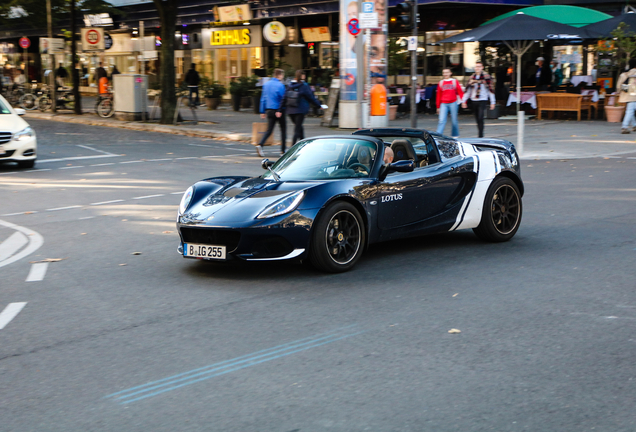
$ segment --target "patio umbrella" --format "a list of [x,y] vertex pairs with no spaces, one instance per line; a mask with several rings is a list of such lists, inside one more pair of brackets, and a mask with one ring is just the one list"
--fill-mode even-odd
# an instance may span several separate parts
[[464,32],[443,40],[438,43],[481,42],[504,42],[517,57],[517,106],[518,128],[518,149],[521,154],[523,146],[523,121],[520,115],[520,92],[521,86],[520,79],[521,65],[520,60],[536,40],[558,40],[570,42],[594,37],[588,31],[567,25],[527,15],[521,11],[514,15],[477,28]]
[[499,20],[513,15],[521,11],[527,15],[577,27],[581,27],[611,18],[611,15],[592,9],[584,7],[564,5],[539,5],[525,8],[503,14],[486,22],[481,25],[486,25]]
[[630,12],[585,26],[582,29],[586,31],[591,35],[595,35],[597,37],[612,37],[611,32],[615,30],[621,22],[623,22],[628,25],[627,32],[636,32],[636,13],[630,10]]

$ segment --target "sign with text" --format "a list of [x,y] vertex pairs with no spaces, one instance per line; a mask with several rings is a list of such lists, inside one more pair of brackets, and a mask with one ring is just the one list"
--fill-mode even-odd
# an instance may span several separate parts
[[217,48],[240,47],[258,47],[262,46],[262,42],[260,26],[240,26],[238,27],[227,27],[202,29],[202,36],[203,48]]
[[65,43],[63,38],[40,38],[40,54],[53,54],[64,53]]
[[328,26],[320,27],[302,28],[301,30],[303,37],[304,42],[324,42],[331,41],[331,35]]
[[104,28],[82,28],[81,31],[82,49],[84,52],[89,51],[97,51],[105,49],[104,34]]
[[230,22],[243,21],[252,19],[252,16],[250,8],[248,4],[241,4],[243,5],[222,6],[218,6],[214,8],[217,22]]

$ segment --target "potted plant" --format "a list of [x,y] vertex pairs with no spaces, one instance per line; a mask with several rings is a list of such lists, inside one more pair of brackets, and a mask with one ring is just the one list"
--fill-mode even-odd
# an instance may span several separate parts
[[[636,53],[636,33],[627,31],[628,26],[621,22],[615,30],[611,32],[613,39],[608,40],[604,47],[609,50],[614,51],[617,61],[618,69],[618,73],[624,71],[625,67],[628,63],[630,58]],[[606,95],[604,110],[605,108],[606,117],[608,122],[621,122],[625,109],[625,105],[619,103],[619,96],[622,90],[618,87],[616,91],[619,95]],[[614,79],[618,82],[618,75]]]
[[244,95],[245,90],[244,85],[241,81],[236,79],[237,78],[232,78],[230,82],[229,90],[232,97],[232,105],[234,111],[239,111],[241,104],[241,99]]
[[258,78],[252,77],[243,76],[238,78],[238,80],[241,84],[242,88],[241,104],[241,108],[250,108],[252,105],[252,92],[256,87],[256,83],[258,82]]
[[221,83],[217,81],[213,81],[205,77],[201,79],[200,87],[202,90],[206,105],[209,110],[216,110],[221,102],[222,96],[226,94],[227,90]]

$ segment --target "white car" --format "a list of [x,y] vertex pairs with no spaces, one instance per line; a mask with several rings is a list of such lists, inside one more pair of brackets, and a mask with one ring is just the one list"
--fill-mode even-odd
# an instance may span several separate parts
[[20,116],[25,114],[24,109],[13,109],[10,104],[0,95],[0,162],[16,162],[20,168],[33,168],[37,157],[37,141],[35,131]]

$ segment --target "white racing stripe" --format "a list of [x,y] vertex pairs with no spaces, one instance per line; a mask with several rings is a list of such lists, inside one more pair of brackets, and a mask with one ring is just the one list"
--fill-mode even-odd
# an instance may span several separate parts
[[12,223],[0,220],[0,225],[10,228],[25,234],[30,243],[18,253],[0,262],[0,267],[6,266],[27,256],[34,252],[42,246],[43,242],[43,238],[39,233],[24,227],[16,225]]
[[0,331],[19,314],[22,309],[26,306],[27,302],[17,302],[15,303],[10,303],[0,314]]
[[14,232],[12,235],[0,244],[0,263],[15,253],[25,245],[29,242],[27,238],[22,232]]
[[48,267],[48,263],[34,263],[31,267],[30,271],[26,279],[26,282],[30,282],[39,281],[43,280],[46,273]]

